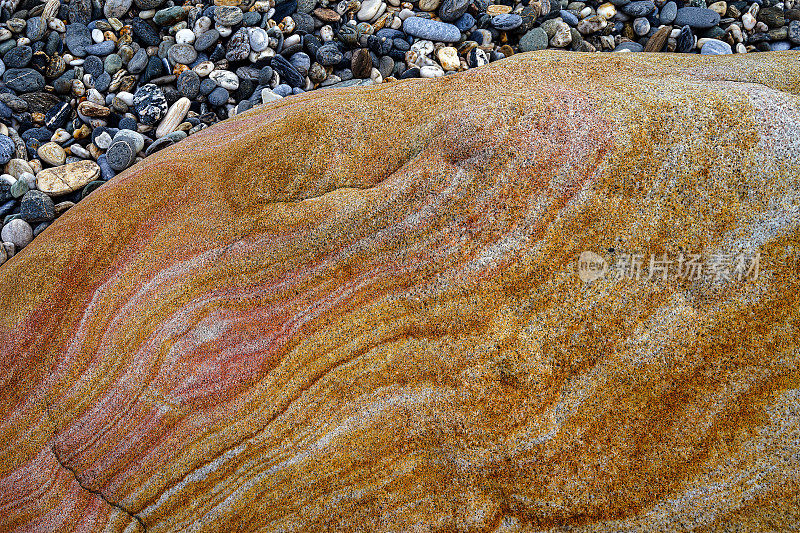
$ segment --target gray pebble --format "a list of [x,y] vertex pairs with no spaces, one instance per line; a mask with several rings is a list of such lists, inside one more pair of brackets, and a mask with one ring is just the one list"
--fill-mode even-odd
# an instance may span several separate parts
[[0,234],[0,239],[4,242],[10,242],[14,244],[17,250],[21,249],[28,245],[33,238],[33,230],[30,224],[24,220],[17,218],[4,225]]
[[26,192],[21,200],[20,209],[20,218],[30,223],[52,221],[55,217],[55,210],[53,201],[46,193],[36,190]]

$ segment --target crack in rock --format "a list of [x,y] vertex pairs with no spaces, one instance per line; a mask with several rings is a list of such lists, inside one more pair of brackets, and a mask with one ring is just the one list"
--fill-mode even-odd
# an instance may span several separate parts
[[[70,472],[78,485],[84,490],[100,498],[109,505],[123,512],[138,523],[144,533],[147,533],[147,528],[142,518],[123,506],[108,499],[101,491],[93,489],[83,484],[76,469],[69,466],[62,460],[56,450],[55,445],[50,444],[49,449],[60,466]],[[45,410],[48,418],[54,429],[56,426],[53,420],[48,402],[44,401]]]

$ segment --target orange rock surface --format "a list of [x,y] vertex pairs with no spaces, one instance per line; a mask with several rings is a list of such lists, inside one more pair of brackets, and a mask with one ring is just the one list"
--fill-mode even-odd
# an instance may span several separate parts
[[[0,531],[564,531],[778,531],[800,523],[800,387],[798,334],[800,299],[800,53],[723,56],[544,53],[521,55],[458,75],[351,90],[319,91],[264,106],[193,136],[131,168],[73,208],[0,269]],[[706,275],[696,277],[650,267],[651,258],[678,258],[701,255]],[[582,252],[607,263],[607,274],[588,282]],[[749,258],[748,272],[712,268],[742,256]],[[642,255],[642,276],[616,268],[635,255]]]

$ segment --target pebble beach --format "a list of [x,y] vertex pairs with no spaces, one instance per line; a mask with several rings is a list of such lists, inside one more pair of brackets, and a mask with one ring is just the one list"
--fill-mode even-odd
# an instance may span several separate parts
[[4,172],[0,177],[1,264],[27,245],[57,218],[108,180],[144,158],[215,123],[262,104],[316,89],[385,83],[408,78],[436,78],[501,60],[518,53],[553,48],[578,52],[738,54],[800,49],[800,11],[793,3],[768,0],[730,2],[622,0],[608,2],[555,0],[447,0],[389,1],[267,0],[177,4],[172,0],[27,0],[0,2],[0,162]]

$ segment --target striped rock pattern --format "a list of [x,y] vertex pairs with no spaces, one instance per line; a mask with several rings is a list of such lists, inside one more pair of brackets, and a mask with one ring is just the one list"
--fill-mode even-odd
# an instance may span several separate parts
[[[586,55],[547,52],[520,56],[438,80],[411,80],[364,89],[319,91],[267,105],[209,129],[136,165],[72,209],[3,267],[0,297],[0,531],[542,531],[567,527],[572,531],[781,530],[799,522],[800,386],[798,340],[800,213],[800,55],[793,53],[691,58],[662,54]],[[743,279],[605,277],[586,283],[571,271],[584,250],[612,259],[623,254],[760,254],[759,273]]]

